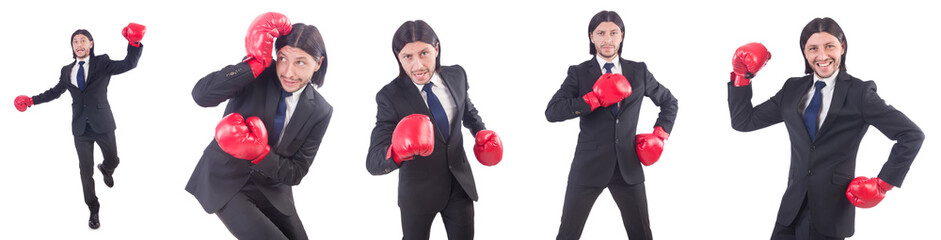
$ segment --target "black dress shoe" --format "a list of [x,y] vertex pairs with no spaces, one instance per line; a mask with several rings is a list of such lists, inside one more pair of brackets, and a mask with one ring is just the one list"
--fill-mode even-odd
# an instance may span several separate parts
[[107,173],[104,169],[102,164],[98,164],[97,167],[102,174],[103,175],[103,179],[105,183],[109,188],[113,187],[114,183],[113,179],[112,174]]
[[97,229],[100,227],[99,218],[97,213],[92,213],[90,216],[88,223],[88,226],[92,229]]

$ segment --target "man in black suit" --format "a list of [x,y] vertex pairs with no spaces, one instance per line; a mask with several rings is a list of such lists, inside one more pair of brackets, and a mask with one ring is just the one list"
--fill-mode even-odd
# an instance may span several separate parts
[[[399,185],[398,202],[401,212],[403,239],[428,239],[432,222],[437,214],[441,213],[449,239],[473,239],[474,219],[473,202],[478,199],[474,178],[463,147],[463,139],[460,129],[461,124],[477,137],[475,150],[478,160],[487,165],[496,164],[502,155],[502,145],[493,131],[485,130],[485,126],[467,93],[468,84],[464,70],[460,65],[440,66],[440,41],[431,27],[422,20],[404,22],[393,36],[392,50],[399,63],[400,75],[383,87],[376,96],[378,110],[365,167],[372,175],[383,175],[399,169]],[[423,120],[415,125],[408,123],[415,113]]]
[[68,89],[73,99],[72,131],[79,160],[80,175],[83,188],[84,199],[90,210],[89,227],[95,229],[100,227],[98,214],[100,206],[95,190],[93,177],[94,153],[94,143],[97,143],[104,156],[103,162],[96,167],[102,172],[104,183],[110,188],[114,184],[112,175],[119,163],[114,132],[116,127],[107,96],[107,88],[110,83],[111,76],[123,73],[135,68],[140,57],[143,46],[140,42],[146,30],[144,26],[132,22],[121,32],[128,41],[127,53],[124,60],[112,61],[107,54],[96,56],[94,52],[94,41],[92,35],[85,29],[76,30],[72,35],[73,63],[62,67],[59,81],[53,88],[32,97],[22,95],[17,97],[14,102],[15,107],[22,112],[34,104],[40,104],[57,99]]
[[[264,13],[253,22],[246,37],[248,56],[242,63],[227,66],[200,79],[193,88],[192,95],[196,103],[203,107],[212,107],[228,100],[223,121],[216,127],[216,139],[208,145],[196,166],[185,189],[194,195],[207,213],[215,213],[234,236],[240,239],[307,239],[307,235],[295,208],[292,187],[299,184],[308,171],[318,151],[332,115],[332,107],[313,86],[322,86],[328,63],[322,36],[316,27],[299,23],[292,26],[286,16],[276,13]],[[277,60],[272,63],[271,55],[272,39],[276,37]],[[242,116],[252,116],[245,121]]]
[[[732,80],[728,84],[728,98],[732,127],[739,131],[752,131],[783,122],[787,127],[791,144],[791,163],[787,187],[782,200],[771,239],[841,239],[852,236],[854,232],[855,205],[862,208],[874,207],[892,187],[900,187],[924,139],[922,131],[902,113],[886,103],[876,92],[876,84],[871,81],[863,81],[848,74],[845,66],[847,43],[846,38],[838,24],[830,18],[816,18],[806,25],[801,34],[800,45],[805,58],[805,76],[788,79],[781,90],[768,100],[753,107],[750,80],[771,56],[758,42],[739,47],[733,58]],[[878,177],[872,179],[861,177],[853,180],[857,153],[861,140],[871,124],[889,138],[896,141]]]
[[[649,165],[656,161],[662,150],[662,146],[672,129],[678,108],[677,101],[667,88],[660,84],[648,70],[645,64],[620,58],[625,26],[618,14],[612,11],[601,11],[592,18],[587,29],[590,42],[590,52],[594,57],[580,64],[569,67],[568,75],[549,103],[545,113],[548,121],[557,122],[579,117],[581,130],[569,176],[558,239],[576,239],[580,237],[592,205],[604,188],[608,188],[621,211],[623,222],[630,239],[651,239],[642,164]],[[637,123],[642,101],[645,96],[661,109],[652,134],[636,134]]]

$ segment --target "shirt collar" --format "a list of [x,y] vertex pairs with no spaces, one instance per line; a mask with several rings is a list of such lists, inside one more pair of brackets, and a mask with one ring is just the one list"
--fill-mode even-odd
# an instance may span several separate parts
[[838,75],[839,75],[840,71],[838,68],[830,77],[821,79],[814,73],[813,75],[815,81],[823,81],[825,84],[826,82],[826,87],[834,86],[835,80]]
[[294,99],[299,98],[300,94],[301,93],[307,88],[309,84],[303,84],[301,88],[296,91],[292,93],[291,94],[291,95],[286,97],[286,99]]
[[[601,68],[603,74],[605,72],[604,67],[603,67],[605,63],[608,63],[608,61],[604,59],[598,54],[596,54],[596,60]],[[620,66],[619,55],[615,55],[614,60],[612,62],[614,65],[612,72],[615,73],[619,73],[614,70],[615,69],[620,69]]]

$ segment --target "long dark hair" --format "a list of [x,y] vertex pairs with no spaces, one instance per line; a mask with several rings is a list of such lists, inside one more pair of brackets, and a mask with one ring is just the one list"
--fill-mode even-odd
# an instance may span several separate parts
[[435,72],[440,72],[440,60],[441,52],[439,39],[433,29],[427,23],[422,20],[416,20],[414,21],[408,21],[402,24],[394,34],[392,42],[392,49],[397,62],[399,66],[400,73],[399,77],[406,77],[407,73],[402,66],[400,61],[398,61],[398,54],[406,44],[417,41],[425,42],[437,48],[438,54],[435,61]]
[[292,25],[292,29],[289,34],[277,38],[275,44],[276,49],[279,50],[285,46],[289,46],[301,49],[313,57],[315,61],[322,58],[320,68],[312,77],[311,82],[318,87],[322,87],[327,69],[329,58],[326,58],[327,54],[325,49],[325,45],[321,34],[315,26],[301,23],[296,23]]
[[620,29],[622,34],[622,40],[617,51],[620,56],[623,48],[623,37],[624,39],[625,26],[620,16],[616,12],[604,10],[598,13],[592,17],[588,26],[588,32],[590,52],[591,56],[596,54],[596,48],[591,41],[591,37],[593,32],[597,26],[604,22],[612,22],[617,25]]
[[[804,49],[809,37],[815,33],[824,32],[831,34],[838,39],[843,46],[843,52],[841,56],[841,62],[839,67],[840,71],[846,72],[846,55],[848,44],[843,31],[839,25],[832,19],[828,17],[823,18],[816,18],[811,21],[803,28],[800,38],[800,49],[803,56]],[[805,73],[810,75],[813,71],[805,56],[804,64],[805,66]]]
[[[88,38],[88,40],[92,42],[94,41],[92,36],[89,31],[88,31],[84,29],[79,29],[74,32],[70,38],[70,49],[73,49],[72,53],[73,55],[73,59],[77,58],[77,56],[74,51],[74,50],[71,46],[72,39],[77,35],[81,34]],[[89,51],[89,57],[94,56],[94,43]]]

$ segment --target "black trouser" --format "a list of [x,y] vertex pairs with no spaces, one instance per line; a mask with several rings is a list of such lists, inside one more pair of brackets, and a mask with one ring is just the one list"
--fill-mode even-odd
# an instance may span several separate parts
[[806,195],[798,214],[795,219],[791,224],[786,226],[776,222],[771,238],[773,240],[841,240],[845,238],[836,238],[825,236],[816,231],[813,226],[812,223],[811,213],[807,205],[807,198]]
[[87,127],[81,136],[74,136],[75,146],[79,160],[79,167],[85,202],[92,213],[97,213],[99,209],[99,203],[95,191],[95,184],[93,178],[95,168],[94,159],[94,143],[97,143],[103,155],[104,159],[102,164],[105,171],[112,173],[119,164],[119,160],[117,153],[114,131],[110,131],[106,133],[96,133],[91,127]]
[[224,206],[215,213],[234,236],[239,239],[308,239],[306,232],[300,219],[296,211],[288,213],[282,213],[275,207],[271,203],[250,179],[247,184]]
[[[455,178],[451,177],[451,192],[448,202],[444,208],[440,211],[447,234],[449,240],[473,239],[474,233],[474,215],[473,202],[460,185]],[[403,236],[403,240],[426,240],[430,238],[430,228],[438,212],[424,213],[411,213],[400,209],[401,213]]]
[[[632,184],[626,184],[616,164],[614,173],[607,187],[619,208],[628,237],[633,240],[644,239],[652,239],[649,221],[646,196],[644,183]],[[597,198],[605,187],[586,186],[569,183],[566,190],[561,223],[557,237],[558,240],[579,239],[592,207]]]

